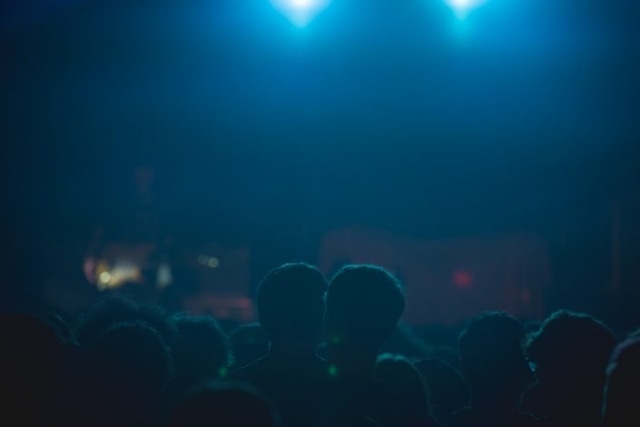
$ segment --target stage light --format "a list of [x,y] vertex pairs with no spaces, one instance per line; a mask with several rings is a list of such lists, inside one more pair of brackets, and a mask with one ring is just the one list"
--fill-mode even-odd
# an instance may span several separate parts
[[456,286],[460,288],[465,289],[471,287],[473,283],[473,277],[471,273],[465,270],[456,270],[453,274],[453,281]]
[[109,283],[111,281],[112,277],[111,273],[104,271],[106,272],[102,272],[99,276],[99,279],[100,283],[105,285]]
[[271,0],[272,5],[287,17],[293,24],[300,28],[304,27],[323,10],[328,6],[331,0]]
[[451,7],[454,13],[459,19],[463,19],[467,17],[473,10],[479,7],[487,1],[485,0],[445,0],[445,3],[450,7]]

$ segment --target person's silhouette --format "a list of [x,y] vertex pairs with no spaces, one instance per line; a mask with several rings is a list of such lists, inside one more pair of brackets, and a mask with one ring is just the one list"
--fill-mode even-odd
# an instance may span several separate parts
[[564,426],[571,425],[587,427],[598,426],[601,421],[601,411],[604,387],[606,382],[606,369],[609,358],[617,342],[614,334],[603,324],[590,316],[562,310],[552,314],[543,324],[538,332],[531,337],[527,345],[527,356],[534,366],[550,421],[555,426]]
[[[403,393],[395,393],[399,382],[389,383],[389,379],[402,377],[406,380],[407,369],[401,369],[403,374],[399,375],[395,366],[384,372],[397,372],[384,378],[379,378],[376,371],[377,357],[380,349],[392,334],[405,308],[405,297],[399,281],[385,269],[370,265],[347,265],[337,272],[330,283],[326,301],[326,310],[324,323],[330,372],[336,381],[335,394],[323,420],[326,425],[350,425],[371,419],[383,426],[419,425],[424,426],[435,424],[428,411],[426,394],[423,386],[411,400],[416,405],[408,405]],[[411,371],[420,377],[413,367],[409,365]]]
[[231,349],[233,355],[232,368],[234,371],[247,365],[255,361],[264,356],[268,353],[270,344],[265,332],[259,323],[255,322],[239,326],[231,332],[229,337],[230,341]]
[[603,427],[623,427],[640,425],[640,412],[638,408],[638,398],[640,391],[640,338],[633,338],[625,341],[618,346],[613,353],[607,372],[608,381],[605,390],[605,398],[603,406]]
[[326,278],[316,267],[302,263],[291,263],[279,267],[268,273],[257,289],[256,302],[259,321],[270,342],[270,348],[265,356],[231,374],[228,379],[248,382],[272,398],[281,414],[284,425],[299,426],[310,425],[322,405],[321,401],[324,395],[322,386],[328,378],[328,367],[326,361],[317,356],[317,349],[322,336],[322,324],[327,286]]
[[414,364],[424,379],[429,393],[432,415],[439,421],[445,420],[453,413],[468,405],[468,389],[460,373],[455,367],[439,358],[433,357],[416,361]]
[[389,410],[385,415],[386,419],[398,425],[413,425],[425,415],[430,413],[428,389],[424,380],[417,368],[406,357],[387,353],[379,356],[376,365],[376,377],[384,386],[383,390],[390,396],[390,403]]
[[79,424],[98,426],[135,426],[140,427],[157,425],[160,418],[160,406],[163,392],[172,373],[172,360],[169,347],[158,332],[147,323],[138,321],[115,324],[82,349],[82,384],[78,392]]
[[179,398],[183,395],[200,384],[201,382],[225,377],[230,361],[230,353],[228,337],[213,317],[204,316],[192,316],[187,314],[179,313],[170,317],[170,321],[176,332],[176,336],[171,345],[175,368],[174,374],[169,387],[171,401]]
[[505,426],[534,426],[542,423],[532,415],[518,411],[518,405],[525,387],[530,370],[522,348],[525,332],[523,325],[517,320],[508,314],[496,312],[486,312],[472,319],[459,338],[459,348],[461,372],[470,392],[470,405],[454,413],[444,424],[450,426],[462,427]]
[[0,318],[0,337],[2,337],[2,351],[0,351],[0,389],[3,401],[0,413],[0,425],[14,425],[35,426],[61,422],[57,398],[61,383],[59,373],[64,354],[62,340],[51,326],[37,316],[29,314],[2,314]]
[[281,425],[277,411],[269,399],[259,391],[245,384],[228,383],[224,382],[210,385],[204,385],[188,394],[180,403],[173,408],[168,420],[167,427],[276,427]]

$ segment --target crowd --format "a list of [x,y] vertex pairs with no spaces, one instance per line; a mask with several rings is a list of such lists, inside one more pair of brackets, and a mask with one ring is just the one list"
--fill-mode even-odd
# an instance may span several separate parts
[[402,284],[387,270],[373,265],[346,265],[328,281],[317,268],[304,263],[282,265],[267,274],[257,289],[255,300],[259,322],[227,331],[212,317],[166,312],[159,307],[120,298],[106,298],[72,322],[50,313],[4,313],[1,318],[2,358],[0,425],[7,426],[205,426],[306,427],[352,426],[411,427],[513,427],[526,426],[599,427],[640,426],[640,412],[635,406],[640,390],[640,333],[620,336],[589,315],[562,310],[554,313],[540,324],[525,324],[503,312],[484,312],[470,320],[459,337],[456,349],[438,351],[403,335],[399,322],[406,304]]

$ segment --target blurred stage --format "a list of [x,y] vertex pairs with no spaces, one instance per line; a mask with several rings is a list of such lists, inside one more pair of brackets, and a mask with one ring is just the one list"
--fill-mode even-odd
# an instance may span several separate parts
[[[329,277],[343,265],[349,263],[371,263],[383,266],[396,274],[406,286],[407,304],[404,319],[410,324],[416,325],[436,323],[455,325],[484,310],[504,310],[522,318],[537,319],[545,317],[544,292],[552,281],[549,254],[543,239],[531,234],[508,234],[483,237],[433,240],[414,239],[380,230],[354,227],[335,230],[325,235],[319,244],[317,265]],[[172,284],[146,295],[154,295],[151,299],[161,303],[171,310],[183,310],[200,314],[209,314],[221,319],[242,322],[252,321],[255,317],[251,294],[261,277],[253,277],[250,246],[226,247],[217,243],[209,243],[191,253],[190,262],[172,269]],[[64,305],[77,299],[56,291],[54,286],[48,293],[49,303],[65,311],[75,309]],[[154,288],[152,283],[133,283],[125,286]],[[107,288],[104,292],[94,292],[92,297],[97,298],[110,292]],[[142,292],[130,292],[137,297],[144,298]]]

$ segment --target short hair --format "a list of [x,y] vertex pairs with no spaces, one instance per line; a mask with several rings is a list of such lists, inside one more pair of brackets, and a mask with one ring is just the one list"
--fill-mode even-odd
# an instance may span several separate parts
[[118,384],[122,382],[140,384],[154,391],[161,391],[167,384],[173,372],[173,361],[169,347],[160,334],[151,326],[144,321],[117,322],[87,346],[85,352],[90,367],[96,367],[99,375],[111,383]]
[[216,378],[230,365],[230,349],[229,338],[214,318],[207,316],[195,316],[182,313],[176,313],[169,318],[177,333],[172,347],[176,370],[175,374],[179,377],[185,376],[189,378],[193,377]]
[[538,332],[530,337],[526,347],[528,357],[537,367],[538,374],[555,378],[560,380],[565,379],[583,380],[588,377],[598,377],[602,382],[609,358],[617,342],[615,335],[603,323],[588,315],[564,310],[560,310],[552,314],[549,318],[545,320]]
[[327,281],[324,275],[314,266],[304,263],[287,263],[269,272],[262,281],[257,290],[256,301],[258,316],[261,325],[271,340],[286,341],[312,340],[319,341],[322,331],[322,322],[325,305],[324,299],[327,288]]
[[498,385],[505,380],[524,378],[527,366],[522,346],[525,335],[525,330],[523,325],[511,315],[501,312],[485,312],[471,319],[468,325],[459,338],[459,347],[461,371],[465,380],[471,387],[476,386]]
[[122,295],[114,294],[101,299],[78,318],[74,332],[78,344],[86,346],[117,323],[142,321],[149,325],[158,332],[167,343],[173,340],[174,331],[163,308],[157,305],[140,303]]
[[405,308],[405,296],[399,280],[385,269],[374,265],[348,265],[341,268],[331,280],[327,294],[327,302],[325,320],[325,325],[330,345],[340,342],[352,346],[372,348],[380,348],[393,332]]

